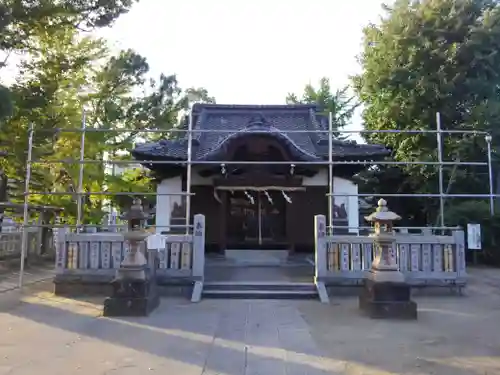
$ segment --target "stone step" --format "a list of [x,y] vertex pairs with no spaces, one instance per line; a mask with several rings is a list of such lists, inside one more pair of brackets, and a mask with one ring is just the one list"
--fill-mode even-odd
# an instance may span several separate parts
[[204,285],[204,290],[276,290],[286,291],[287,290],[292,290],[311,291],[316,292],[316,287],[314,283],[300,282],[277,282],[267,281],[263,282],[255,281],[234,281],[232,282],[206,282]]
[[209,282],[204,285],[203,292],[203,298],[209,298],[262,299],[317,299],[319,298],[316,286],[312,283],[271,282]]
[[213,298],[236,299],[319,299],[317,291],[299,290],[248,290],[242,289],[240,290],[203,290],[203,298]]

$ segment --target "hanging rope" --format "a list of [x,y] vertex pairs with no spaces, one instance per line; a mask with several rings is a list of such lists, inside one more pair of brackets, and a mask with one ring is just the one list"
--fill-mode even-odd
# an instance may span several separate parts
[[292,199],[285,193],[286,192],[282,190],[282,192],[281,190],[282,195],[286,201],[286,202],[290,204],[292,203]]
[[245,190],[244,193],[249,200],[252,205],[255,204],[255,201],[253,197]]
[[268,192],[269,191],[264,191],[264,193],[266,196],[270,204],[273,205],[273,201],[271,197]]

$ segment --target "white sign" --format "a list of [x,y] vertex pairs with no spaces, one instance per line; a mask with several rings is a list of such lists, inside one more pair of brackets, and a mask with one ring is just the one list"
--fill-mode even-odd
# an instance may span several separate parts
[[468,249],[473,250],[480,250],[482,247],[481,242],[481,229],[480,224],[467,224],[467,243]]
[[147,237],[147,245],[148,249],[163,249],[165,246],[166,241],[166,237],[164,235],[158,234],[153,234]]

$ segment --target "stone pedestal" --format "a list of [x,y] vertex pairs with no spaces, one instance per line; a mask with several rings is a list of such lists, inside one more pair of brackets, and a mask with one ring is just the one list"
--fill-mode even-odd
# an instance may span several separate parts
[[[406,319],[410,320],[417,319],[417,304],[411,300],[411,286],[403,281],[377,281],[369,275],[364,281],[364,285],[359,296],[359,308],[371,318],[378,319]],[[392,271],[380,271],[375,273],[383,273]]]
[[[159,306],[160,301],[157,284],[155,278],[148,275],[146,267],[129,267],[121,268],[117,276],[112,282],[113,291],[111,297],[105,298],[103,316],[148,316],[150,312]],[[143,274],[146,277],[135,277]]]

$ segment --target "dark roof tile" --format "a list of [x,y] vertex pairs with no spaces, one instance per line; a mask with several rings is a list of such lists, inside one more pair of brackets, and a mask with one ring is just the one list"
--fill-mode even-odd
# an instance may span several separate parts
[[[193,145],[192,160],[223,160],[228,146],[232,140],[248,134],[266,134],[275,137],[283,143],[297,160],[309,161],[328,158],[328,119],[320,115],[314,105],[277,105],[271,106],[245,105],[220,105],[196,104],[193,109]],[[150,158],[156,159],[181,160],[187,159],[187,134],[175,140],[163,140],[159,142],[137,145],[132,153],[135,158],[146,160]],[[388,151],[384,146],[358,144],[354,142],[333,140],[333,159],[354,158],[367,158],[387,155]],[[298,130],[309,130],[312,132],[292,132]]]

